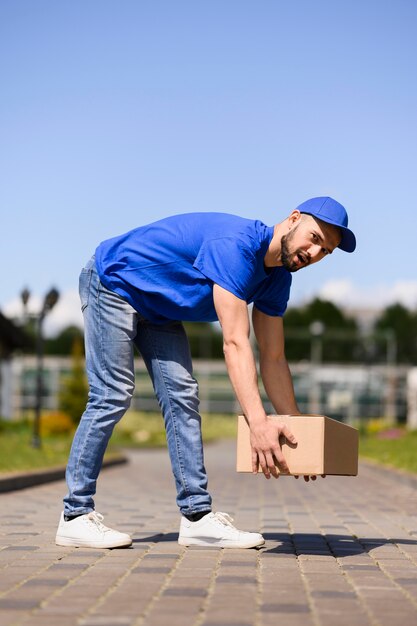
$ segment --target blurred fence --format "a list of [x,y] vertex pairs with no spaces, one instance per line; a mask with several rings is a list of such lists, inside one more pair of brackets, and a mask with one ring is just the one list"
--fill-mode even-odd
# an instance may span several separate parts
[[[410,369],[406,367],[371,365],[314,365],[307,363],[290,364],[298,403],[301,411],[307,413],[320,413],[348,422],[352,422],[361,419],[384,417],[393,421],[405,421],[407,414],[407,375]],[[1,364],[0,413],[5,419],[17,419],[30,413],[35,405],[36,377],[36,362],[34,357],[19,357]],[[199,383],[202,412],[236,414],[240,410],[231,388],[224,361],[194,360],[194,373]],[[44,361],[43,395],[42,407],[52,410],[58,408],[58,395],[64,376],[71,371],[71,358],[49,357]],[[142,360],[138,358],[135,362],[136,374],[136,386],[131,408],[144,411],[159,411],[153,392],[152,385]],[[273,412],[260,384],[267,411]]]

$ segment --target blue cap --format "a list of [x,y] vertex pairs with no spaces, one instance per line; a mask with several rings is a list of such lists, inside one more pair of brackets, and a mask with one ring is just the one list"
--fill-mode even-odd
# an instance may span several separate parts
[[351,230],[347,228],[348,224],[348,216],[344,207],[335,200],[330,197],[316,197],[306,201],[297,207],[297,210],[310,215],[339,228],[342,236],[338,247],[344,251],[349,252],[353,252],[356,247],[356,239],[354,234]]

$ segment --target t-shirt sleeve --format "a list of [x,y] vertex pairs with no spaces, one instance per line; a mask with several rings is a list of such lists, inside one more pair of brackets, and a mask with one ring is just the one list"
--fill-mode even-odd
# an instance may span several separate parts
[[265,286],[259,290],[254,301],[254,305],[262,312],[268,315],[282,317],[286,310],[288,303],[292,281],[292,277],[290,273],[282,268],[276,268],[273,275],[270,280],[266,282]]
[[203,243],[195,260],[193,266],[200,271],[203,275],[241,299],[247,300],[248,296],[248,292],[256,266],[256,259],[254,253],[249,245],[242,238],[228,237],[219,238],[210,240]]

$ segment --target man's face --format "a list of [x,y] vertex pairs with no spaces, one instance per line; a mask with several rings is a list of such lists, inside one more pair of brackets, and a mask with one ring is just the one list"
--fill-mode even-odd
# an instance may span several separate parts
[[281,261],[283,266],[290,272],[295,272],[304,267],[317,262],[326,256],[332,253],[334,249],[340,242],[341,236],[338,228],[316,219],[309,215],[303,214],[300,219],[292,228],[288,233],[281,238]]

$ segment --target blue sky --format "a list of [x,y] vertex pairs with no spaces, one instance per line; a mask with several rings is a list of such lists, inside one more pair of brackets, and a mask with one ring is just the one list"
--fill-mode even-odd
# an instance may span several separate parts
[[127,0],[0,0],[0,155],[1,267],[0,309],[10,314],[17,311],[20,291],[27,285],[38,299],[54,284],[64,294],[55,314],[63,323],[78,315],[76,297],[79,270],[101,240],[173,213],[197,211],[225,211],[275,224],[306,198],[330,194],[346,206],[359,246],[353,255],[338,251],[330,258],[293,276],[293,303],[299,303],[319,294],[346,306],[381,306],[396,299],[417,307],[417,281],[415,255],[417,191],[415,183],[417,140],[417,3],[411,0],[292,0],[153,1]]

